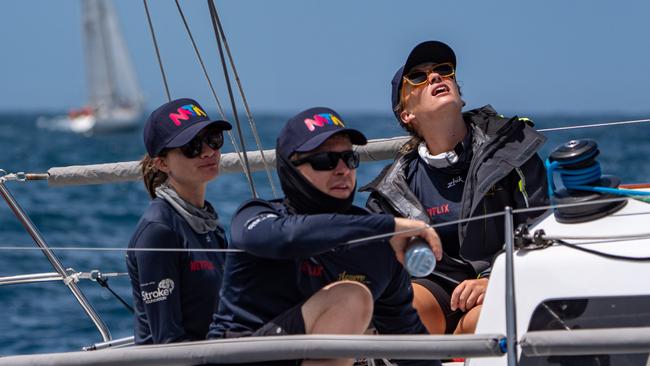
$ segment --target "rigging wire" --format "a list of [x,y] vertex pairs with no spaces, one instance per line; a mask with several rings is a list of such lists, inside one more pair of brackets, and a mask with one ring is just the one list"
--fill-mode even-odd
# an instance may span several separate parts
[[157,41],[156,38],[149,10],[147,0],[143,0],[143,2],[148,22],[150,31],[152,38],[157,58],[161,73],[168,102],[171,101],[171,97],[166,76],[162,62]]
[[[194,50],[212,94],[216,102],[218,111],[222,120],[226,120],[226,116],[224,110],[215,90],[206,68],[202,57],[198,48],[183,11],[178,1],[179,0],[175,0],[176,5]],[[244,163],[245,163],[241,152],[237,143],[231,131],[226,131],[238,157],[243,167]],[[247,174],[247,179],[251,179],[248,176],[249,172],[244,169],[244,174]]]
[[190,39],[192,45],[201,67],[205,77],[209,85],[209,87],[216,102],[221,118],[225,120],[226,118],[223,108],[219,99],[216,93],[213,85],[208,73],[202,57],[199,51],[192,33],[189,27],[188,23],[180,5],[178,0],[175,0],[175,3],[185,28]]
[[220,20],[216,7],[213,0],[214,14],[214,19],[216,20],[216,24],[229,60],[232,70],[245,110],[256,144],[260,152],[262,160],[273,195],[276,199],[279,197],[272,179],[271,170],[266,159],[255,121],[249,107],[234,61],[222,26]]
[[650,119],[642,119],[638,120],[633,120],[613,122],[609,122],[590,124],[585,125],[569,126],[559,127],[553,128],[539,129],[536,131],[541,132],[551,132],[563,130],[580,129],[609,126],[618,125],[632,124],[641,123],[646,123],[650,122]]
[[241,125],[239,119],[228,72],[227,65],[225,61],[219,29],[216,25],[215,18],[216,9],[213,3],[208,0],[207,1],[210,12],[218,48],[220,58],[225,79],[232,110],[235,121],[236,124],[244,159],[244,164],[243,168],[246,173],[247,178],[252,194],[253,198],[257,198],[257,195],[252,177],[243,135]]
[[106,289],[119,301],[133,314],[135,313],[134,308],[129,304],[120,296],[115,292],[112,290],[108,284],[108,279],[102,278],[101,277],[96,279],[96,282],[101,286]]

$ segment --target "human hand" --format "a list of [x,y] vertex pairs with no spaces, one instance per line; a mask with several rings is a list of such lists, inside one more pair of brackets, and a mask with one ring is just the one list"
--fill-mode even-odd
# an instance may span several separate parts
[[481,278],[479,279],[465,280],[456,287],[452,293],[450,306],[452,311],[459,309],[464,312],[472,308],[477,305],[481,305],[483,303],[484,297],[488,282],[488,278]]
[[442,259],[442,246],[439,238],[435,230],[422,221],[403,218],[395,218],[395,232],[408,231],[404,233],[396,233],[389,241],[391,246],[395,252],[397,259],[400,263],[404,264],[404,259],[405,253],[411,238],[414,236],[422,237],[429,245],[438,261]]

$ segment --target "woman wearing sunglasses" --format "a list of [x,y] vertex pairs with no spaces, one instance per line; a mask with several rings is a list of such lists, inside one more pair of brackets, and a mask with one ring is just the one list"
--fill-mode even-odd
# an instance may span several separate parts
[[211,120],[196,101],[189,99],[178,99],[162,105],[149,116],[144,128],[144,140],[147,152],[141,163],[145,186],[152,200],[139,222],[129,245],[130,250],[127,254],[127,265],[132,284],[135,307],[135,344],[165,343],[205,339],[218,296],[223,274],[224,257],[223,253],[190,250],[222,249],[227,247],[226,237],[212,205],[205,200],[206,185],[218,175],[223,137],[222,131],[232,129],[228,122]]
[[[445,254],[433,273],[425,278],[414,279],[415,307],[430,333],[474,333],[487,286],[492,262],[504,243],[504,216],[496,216],[463,223],[451,223],[455,221],[503,211],[505,207],[522,208],[546,205],[547,200],[544,165],[536,152],[546,139],[534,130],[528,120],[500,116],[491,107],[487,106],[462,113],[463,102],[456,78],[456,57],[452,49],[442,42],[429,41],[416,45],[392,80],[392,109],[399,122],[413,137],[402,149],[394,163],[382,171],[379,177],[361,190],[371,192],[367,206],[373,212],[389,213],[399,217],[417,218],[432,224],[451,224],[436,228],[441,238]],[[535,211],[515,216],[515,226],[541,215],[544,211]]]
[[[425,329],[412,306],[412,294],[408,276],[396,258],[402,258],[409,237],[422,236],[440,258],[441,247],[436,233],[421,221],[370,214],[364,209],[352,205],[356,184],[356,169],[360,163],[352,144],[363,145],[368,141],[359,131],[344,127],[343,119],[330,108],[311,108],[300,113],[289,120],[278,137],[276,149],[277,172],[286,198],[271,201],[253,200],[244,203],[234,215],[231,227],[231,248],[241,249],[245,252],[228,253],[221,301],[208,338],[301,334],[362,334],[372,320],[379,332],[391,334],[426,334]],[[301,365],[351,365],[353,360],[304,360]],[[349,245],[350,240],[372,237],[379,234],[387,234],[390,239],[370,240],[361,244]],[[404,364],[437,365],[437,361],[405,361]],[[397,231],[410,230],[411,232],[389,235]]]

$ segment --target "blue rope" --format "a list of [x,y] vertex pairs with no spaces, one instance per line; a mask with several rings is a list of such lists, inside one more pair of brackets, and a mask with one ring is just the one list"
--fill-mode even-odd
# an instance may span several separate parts
[[547,177],[549,198],[555,193],[556,188],[554,182],[554,173],[558,172],[564,186],[568,189],[626,196],[650,196],[650,192],[615,188],[604,187],[593,185],[599,183],[601,178],[601,165],[596,161],[586,167],[578,169],[569,169],[565,167],[585,161],[594,157],[598,154],[598,150],[594,150],[594,152],[585,156],[582,156],[575,159],[561,162],[557,161],[552,162],[548,159],[544,162],[547,170]]

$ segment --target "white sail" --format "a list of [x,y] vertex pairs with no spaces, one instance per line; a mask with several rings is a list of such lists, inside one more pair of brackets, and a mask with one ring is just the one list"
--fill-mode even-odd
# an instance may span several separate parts
[[88,95],[88,103],[86,107],[70,111],[67,116],[61,116],[53,119],[41,118],[38,122],[39,127],[68,130],[85,134],[130,129],[139,126],[143,115],[143,99],[132,62],[118,23],[117,15],[111,0],[82,0],[82,27]]
[[101,114],[110,114],[110,110],[114,108],[140,108],[142,101],[133,66],[125,43],[118,24],[114,6],[110,0],[83,0],[82,5],[83,29],[86,65],[86,70],[90,105]]
[[84,0],[82,4],[83,30],[89,100],[90,105],[100,114],[110,114],[110,110],[114,108],[141,108],[142,99],[132,63],[118,24],[114,7],[110,0]]

